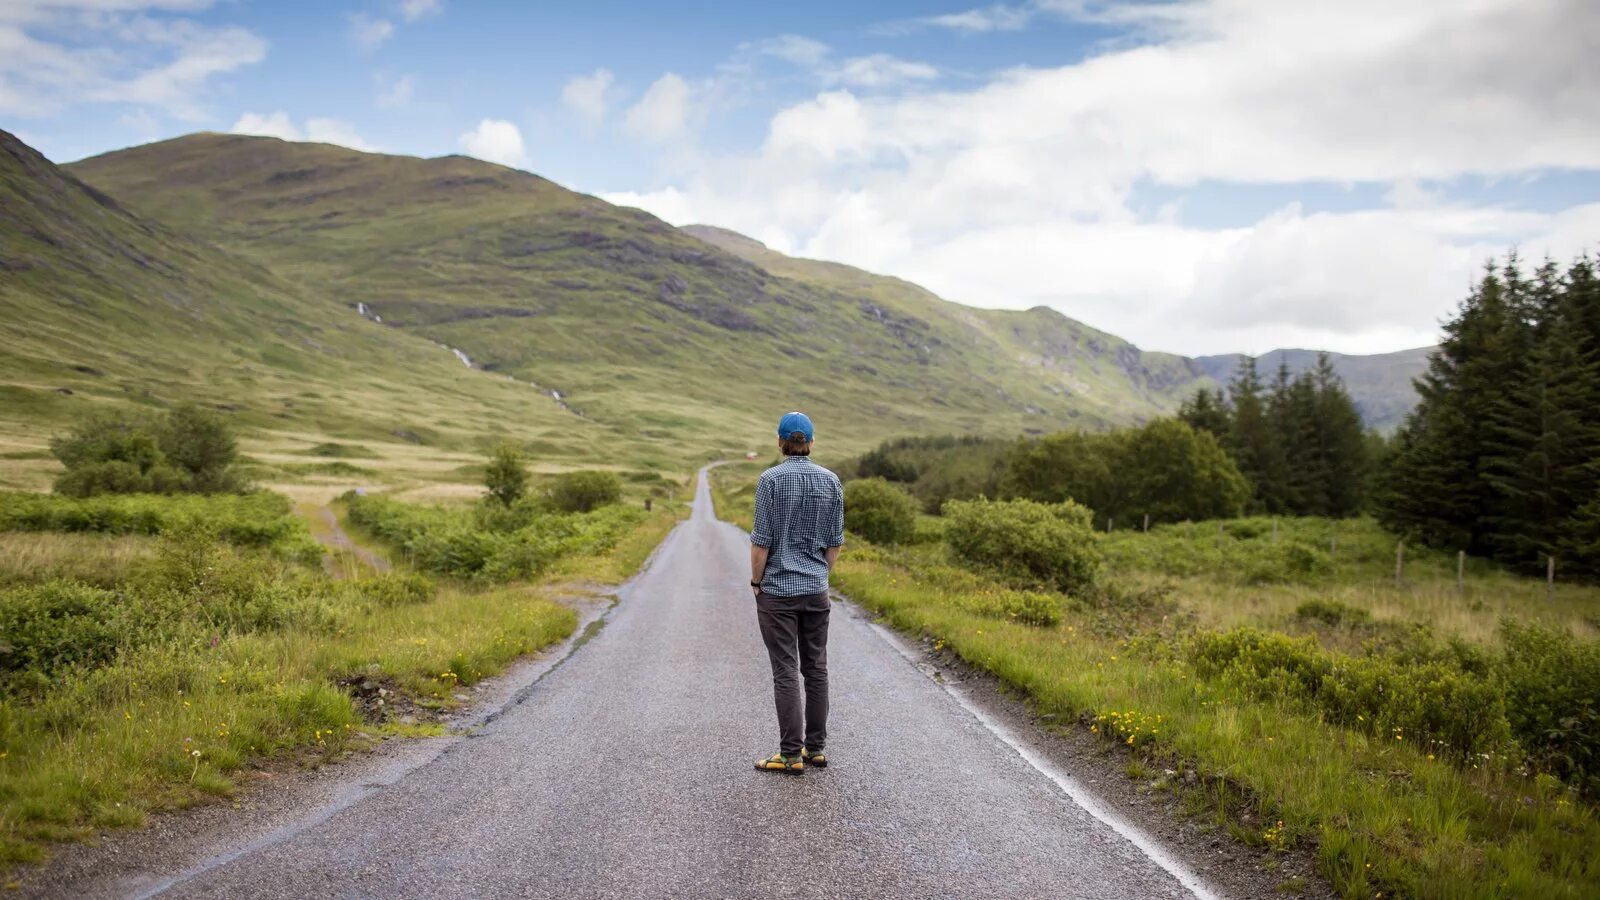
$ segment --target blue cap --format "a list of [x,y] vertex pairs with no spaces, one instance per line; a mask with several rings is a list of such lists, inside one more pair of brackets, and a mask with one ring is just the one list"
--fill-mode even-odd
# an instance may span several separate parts
[[782,417],[777,428],[777,434],[780,439],[788,439],[793,433],[798,432],[802,433],[808,443],[814,440],[814,429],[812,421],[803,413],[797,411],[786,414]]

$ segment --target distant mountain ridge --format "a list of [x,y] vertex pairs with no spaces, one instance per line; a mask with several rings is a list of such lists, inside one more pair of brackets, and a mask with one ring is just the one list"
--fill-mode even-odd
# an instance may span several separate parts
[[[1417,401],[1411,380],[1424,370],[1433,346],[1372,355],[1328,354],[1368,426],[1387,430],[1398,425]],[[789,257],[772,250],[753,238],[716,226],[695,224],[682,227],[685,231],[766,268],[798,278],[842,281],[859,289],[876,284],[891,289],[935,297],[920,286],[889,276],[879,276],[838,263]],[[1190,358],[1139,350],[1140,356],[1159,359],[1169,367],[1181,361],[1192,378],[1190,390],[1225,385],[1232,377],[1245,354],[1223,354]],[[1259,371],[1268,379],[1286,362],[1292,375],[1315,367],[1319,351],[1302,349],[1276,349],[1256,358]],[[1091,338],[1091,346],[1101,350],[1100,343]],[[1049,315],[1040,308],[1029,313]],[[973,310],[980,316],[987,311]]]
[[[428,427],[467,434],[536,427],[559,454],[603,439],[635,441],[680,456],[691,447],[745,445],[745,435],[765,434],[772,409],[804,407],[818,413],[830,441],[849,451],[895,434],[949,432],[1012,434],[1135,423],[1172,412],[1185,397],[1216,379],[1206,361],[1147,351],[1046,308],[1017,311],[978,309],[952,303],[908,282],[836,264],[788,258],[736,233],[699,226],[677,229],[642,211],[614,206],[524,172],[462,157],[420,159],[238,135],[198,134],[85,159],[59,175],[169,238],[172,246],[144,254],[152,268],[183,258],[191,278],[226,281],[243,298],[206,330],[199,358],[260,356],[259,335],[290,326],[257,322],[257,311],[281,307],[309,331],[296,346],[321,345],[366,367],[366,388],[382,394],[385,379],[404,379],[413,359],[449,359],[460,390],[496,392],[533,382],[585,414],[580,419],[531,390],[494,414],[442,415]],[[49,369],[51,355],[71,356],[57,343],[33,353],[38,337],[73,305],[110,311],[171,290],[129,277],[130,291],[79,292],[64,278],[96,266],[82,260],[34,269],[29,303],[12,322],[26,338],[0,354],[0,384]],[[268,398],[247,392],[244,413],[261,422],[297,415],[285,389]],[[221,380],[157,384],[145,377],[158,393],[222,392]],[[7,183],[35,196],[48,177],[7,169]],[[325,391],[303,389],[300,404],[333,407]],[[476,367],[468,371],[436,345],[459,349]],[[201,311],[223,292],[203,291],[188,306]],[[68,258],[80,250],[69,235],[54,239]],[[142,325],[159,341],[170,327],[153,320]],[[108,333],[104,353],[130,355]],[[0,269],[0,298],[14,278]],[[275,372],[277,356],[254,364]],[[522,413],[522,397],[542,400]]]

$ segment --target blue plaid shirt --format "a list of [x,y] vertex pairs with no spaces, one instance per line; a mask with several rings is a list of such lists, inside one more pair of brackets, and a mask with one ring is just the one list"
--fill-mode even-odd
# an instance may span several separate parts
[[762,591],[773,597],[789,597],[827,592],[828,571],[825,550],[844,545],[843,492],[838,476],[803,456],[791,456],[762,473],[758,481],[751,544],[770,550],[762,580]]

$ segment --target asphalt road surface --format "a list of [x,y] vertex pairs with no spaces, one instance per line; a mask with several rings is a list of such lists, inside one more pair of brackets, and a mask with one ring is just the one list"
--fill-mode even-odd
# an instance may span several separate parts
[[851,607],[836,604],[831,625],[832,711],[828,767],[797,778],[753,771],[753,761],[777,747],[770,676],[748,587],[747,541],[741,529],[715,520],[702,475],[692,517],[670,536],[646,572],[632,583],[600,632],[536,685],[524,700],[427,765],[336,813],[287,829],[274,840],[168,883],[162,897],[1011,897],[1156,898],[1193,896],[1193,891],[1125,834],[1093,815],[952,695],[914,666],[896,645]]

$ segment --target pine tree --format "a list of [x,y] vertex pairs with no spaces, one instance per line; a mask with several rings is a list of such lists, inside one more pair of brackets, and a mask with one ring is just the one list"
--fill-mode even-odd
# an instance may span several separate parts
[[1338,517],[1352,516],[1360,511],[1366,500],[1366,486],[1370,463],[1368,450],[1369,444],[1359,413],[1327,354],[1322,352],[1309,379],[1313,386],[1316,409],[1313,445],[1316,456],[1314,467],[1319,482],[1314,490],[1321,506],[1311,514]]
[[1426,372],[1415,382],[1420,399],[1397,438],[1393,459],[1380,490],[1378,517],[1389,527],[1434,545],[1483,553],[1489,549],[1490,525],[1498,496],[1486,478],[1489,429],[1488,412],[1499,407],[1519,374],[1526,356],[1527,330],[1522,317],[1527,291],[1513,256],[1502,270],[1490,265],[1479,285],[1462,304],[1456,317],[1444,325],[1445,335]]
[[1177,416],[1198,431],[1207,431],[1222,442],[1226,440],[1231,428],[1230,414],[1223,391],[1200,388],[1193,397],[1182,404]]
[[1229,388],[1229,397],[1233,416],[1226,446],[1241,470],[1254,488],[1255,511],[1279,512],[1286,489],[1288,465],[1281,445],[1273,430],[1254,357],[1243,357]]
[[1280,362],[1267,400],[1268,416],[1285,462],[1279,497],[1268,506],[1272,511],[1295,515],[1320,515],[1326,503],[1319,493],[1326,477],[1319,471],[1321,460],[1316,448],[1318,411],[1314,384],[1308,372],[1292,378],[1286,360]]
[[1600,481],[1600,428],[1592,413],[1600,402],[1600,362],[1586,350],[1586,336],[1579,318],[1579,297],[1569,293],[1553,262],[1547,262],[1540,270],[1523,306],[1531,346],[1523,372],[1490,413],[1484,477],[1494,492],[1495,502],[1484,518],[1491,531],[1489,543],[1496,556],[1515,565],[1535,567],[1541,558],[1571,540],[1581,509],[1595,497]]

